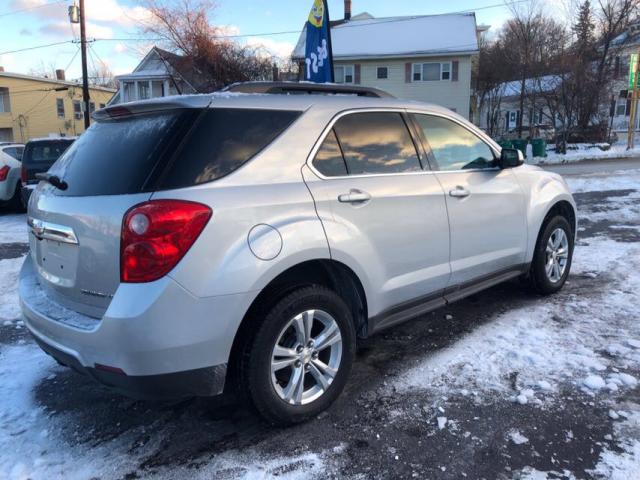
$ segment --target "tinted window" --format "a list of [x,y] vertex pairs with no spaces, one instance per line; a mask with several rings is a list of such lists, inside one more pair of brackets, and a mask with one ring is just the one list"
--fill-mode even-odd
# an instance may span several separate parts
[[322,174],[327,177],[347,175],[346,165],[334,132],[335,131],[331,130],[318,151],[313,162],[314,167]]
[[490,147],[475,134],[458,124],[445,118],[427,115],[416,115],[417,120],[425,135],[440,170],[454,170],[491,168],[495,166],[494,155]]
[[348,170],[351,175],[364,174],[409,172],[422,170],[420,164],[416,150],[401,114],[395,113],[376,112],[374,113],[357,113],[344,116],[335,124],[334,128],[343,151]]
[[53,164],[67,149],[73,142],[73,140],[55,140],[53,141],[41,141],[31,142],[26,145],[24,155],[24,162],[31,164]]
[[78,196],[91,195],[104,195],[134,193],[140,191],[156,165],[164,147],[170,137],[169,133],[180,118],[180,112],[128,117],[115,120],[97,121],[76,141],[51,169],[50,172],[59,176],[67,182],[68,190],[56,192],[60,195]]
[[3,149],[3,152],[17,160],[21,160],[24,147],[10,147]]
[[169,167],[161,183],[161,188],[175,188],[200,184],[211,181],[231,173],[249,160],[273,141],[299,116],[300,112],[289,111],[246,109],[209,109],[202,115],[184,146]]

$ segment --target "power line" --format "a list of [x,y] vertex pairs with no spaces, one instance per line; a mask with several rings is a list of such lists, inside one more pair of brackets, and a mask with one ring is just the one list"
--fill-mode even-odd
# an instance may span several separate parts
[[46,7],[53,6],[59,4],[66,3],[66,0],[55,0],[48,3],[43,4],[16,10],[0,13],[0,17],[12,15]]
[[15,50],[9,51],[0,52],[0,55],[10,54],[37,49],[50,47],[60,45],[66,44],[75,42],[72,40],[67,40],[65,41],[57,42],[48,44],[33,46]]

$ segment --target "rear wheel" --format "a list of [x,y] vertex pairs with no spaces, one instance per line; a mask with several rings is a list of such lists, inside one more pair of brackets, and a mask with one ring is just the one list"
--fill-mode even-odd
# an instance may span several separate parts
[[355,332],[349,308],[336,293],[324,287],[316,286],[301,288],[286,296],[272,307],[259,326],[252,341],[248,342],[243,358],[242,375],[244,386],[252,402],[263,417],[273,424],[285,425],[300,422],[316,415],[330,406],[342,391],[349,375],[355,354]]
[[18,180],[12,199],[10,201],[11,207],[15,210],[19,212],[26,212],[27,206],[25,203],[21,194],[21,184]]
[[559,291],[563,286],[569,274],[574,247],[572,229],[567,220],[561,216],[557,216],[550,219],[544,226],[541,234],[538,239],[531,268],[530,278],[533,286],[539,293],[550,294]]

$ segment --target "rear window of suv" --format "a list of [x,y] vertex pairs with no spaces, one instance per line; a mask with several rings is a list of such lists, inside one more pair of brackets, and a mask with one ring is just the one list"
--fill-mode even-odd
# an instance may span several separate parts
[[68,148],[73,142],[73,140],[53,140],[49,141],[45,140],[41,140],[27,143],[24,150],[23,158],[23,162],[27,164],[53,164]]
[[115,195],[188,187],[212,181],[229,174],[248,161],[273,141],[299,116],[301,112],[257,109],[178,109],[163,112],[96,121],[51,168],[50,173],[60,176],[69,185],[66,191],[57,191],[57,195],[74,196]]

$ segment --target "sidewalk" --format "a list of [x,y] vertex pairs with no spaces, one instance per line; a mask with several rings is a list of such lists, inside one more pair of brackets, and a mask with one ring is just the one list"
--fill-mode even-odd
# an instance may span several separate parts
[[623,170],[640,170],[640,152],[636,152],[634,157],[620,158],[594,158],[586,159],[569,163],[543,164],[537,164],[546,170],[552,171],[564,175],[579,175],[583,174],[611,172]]

